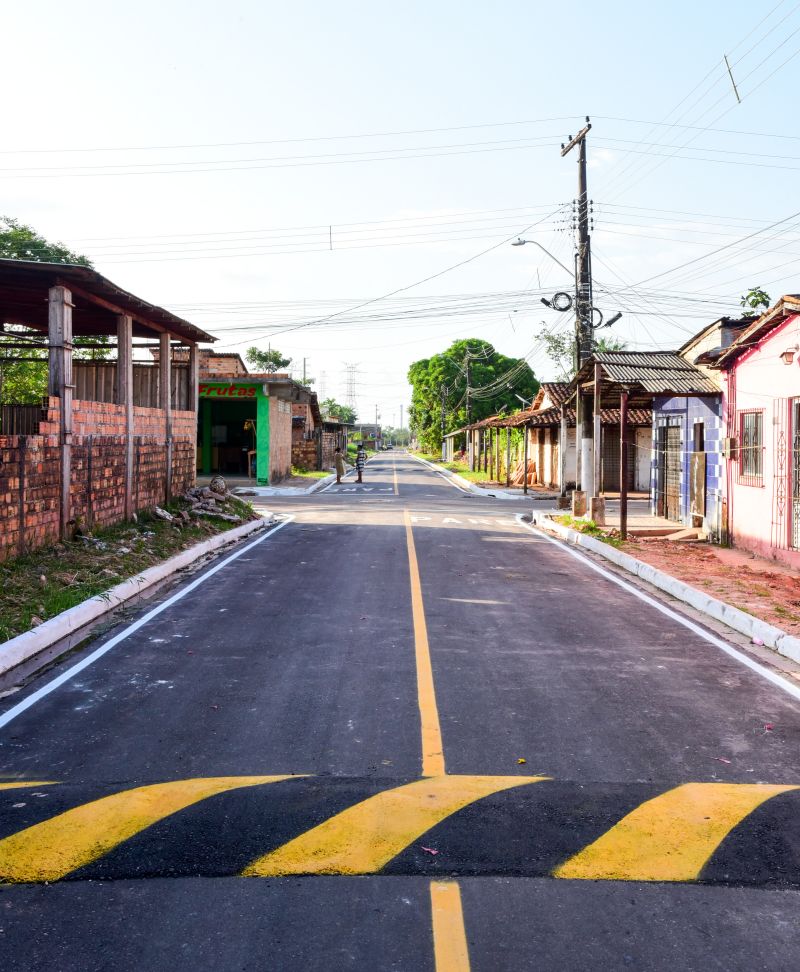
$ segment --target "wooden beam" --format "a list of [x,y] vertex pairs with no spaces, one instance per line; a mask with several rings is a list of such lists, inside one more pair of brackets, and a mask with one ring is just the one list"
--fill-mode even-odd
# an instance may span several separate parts
[[164,410],[166,455],[165,486],[165,503],[170,501],[172,493],[172,424],[171,379],[171,357],[170,334],[166,331],[160,335],[159,366],[159,407]]
[[117,316],[129,316],[135,321],[160,334],[165,333],[169,333],[167,328],[148,319],[139,314],[131,314],[123,308],[76,285],[70,284],[73,294],[78,296],[97,306],[101,307]]
[[64,286],[54,286],[49,289],[48,300],[49,364],[48,394],[60,398],[60,464],[61,480],[60,503],[60,528],[62,538],[67,539],[71,517],[71,468],[73,383],[72,368],[72,293]]
[[133,399],[133,369],[132,318],[128,315],[122,314],[117,317],[117,337],[118,351],[116,372],[117,382],[117,403],[125,407],[125,431],[126,438],[125,449],[125,518],[130,519],[135,511],[133,497],[133,450],[134,428]]
[[623,389],[620,394],[620,536],[623,541],[627,538],[628,492],[627,483],[628,449],[628,389]]
[[593,494],[598,497],[601,492],[602,448],[601,404],[602,380],[601,365],[595,361],[593,390],[594,396],[593,421]]

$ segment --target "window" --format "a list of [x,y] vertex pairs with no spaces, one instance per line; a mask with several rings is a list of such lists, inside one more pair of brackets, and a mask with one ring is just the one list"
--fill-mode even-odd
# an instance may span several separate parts
[[705,445],[704,422],[695,422],[693,429],[694,433],[693,438],[693,451],[697,453],[701,453],[705,451]]
[[739,477],[739,481],[747,485],[763,485],[763,411],[752,411],[740,413]]

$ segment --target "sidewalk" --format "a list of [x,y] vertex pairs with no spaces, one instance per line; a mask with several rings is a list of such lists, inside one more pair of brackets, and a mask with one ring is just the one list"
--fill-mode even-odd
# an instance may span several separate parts
[[477,495],[488,496],[498,499],[523,500],[527,499],[544,500],[555,500],[559,495],[557,491],[548,490],[539,486],[529,487],[527,495],[522,488],[508,488],[496,482],[488,481],[474,482],[467,479],[455,472],[412,453],[408,453],[411,457],[443,476],[448,477],[466,491]]
[[[325,487],[336,479],[333,473],[323,478],[311,479],[303,477],[291,477],[274,486],[258,486],[254,480],[241,476],[223,476],[229,488],[234,495],[242,497],[252,496],[267,497],[273,496],[292,497],[298,497],[312,494]],[[209,476],[197,476],[197,482],[199,486],[208,485],[213,477]]]

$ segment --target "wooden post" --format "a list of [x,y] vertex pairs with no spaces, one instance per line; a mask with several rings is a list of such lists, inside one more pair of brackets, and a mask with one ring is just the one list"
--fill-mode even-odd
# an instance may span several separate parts
[[524,470],[523,483],[523,494],[527,496],[528,490],[528,469],[529,455],[528,451],[529,447],[529,442],[530,426],[526,423],[523,427],[524,438],[523,449],[523,466]]
[[562,497],[566,496],[567,468],[568,436],[568,425],[566,405],[562,404],[560,408],[560,420],[559,469],[559,484],[560,494]]
[[72,293],[64,286],[54,286],[49,289],[48,303],[49,371],[48,385],[49,395],[60,397],[60,438],[61,474],[60,525],[62,538],[68,536],[71,517],[71,455],[73,426],[72,419],[73,386],[72,364]]
[[130,519],[135,511],[133,497],[133,437],[134,433],[133,388],[132,327],[132,318],[128,315],[118,315],[117,320],[117,403],[125,407],[125,434],[126,438],[125,457],[125,488],[124,502],[125,518]]
[[599,496],[601,492],[602,435],[601,416],[601,365],[595,361],[594,368],[594,399],[593,432],[593,495]]
[[168,332],[160,333],[159,370],[159,407],[164,410],[165,456],[166,465],[165,476],[165,502],[170,502],[172,491],[172,406],[171,383],[171,351],[170,336]]
[[[189,349],[187,405],[188,410],[193,411],[199,416],[199,350],[197,344],[192,342]],[[197,465],[196,445],[197,441],[195,436],[192,436],[192,482],[195,482]],[[318,441],[318,468],[321,468],[323,430],[320,427]]]
[[510,488],[511,481],[510,472],[511,450],[510,426],[506,426],[506,486]]
[[627,537],[627,514],[628,496],[627,477],[628,455],[628,389],[622,389],[620,396],[620,536],[624,541]]

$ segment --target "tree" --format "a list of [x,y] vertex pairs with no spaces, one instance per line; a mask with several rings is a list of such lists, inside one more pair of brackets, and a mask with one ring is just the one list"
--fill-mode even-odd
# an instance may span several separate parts
[[349,406],[337,403],[331,396],[320,403],[320,408],[324,417],[328,419],[341,422],[345,424],[355,424],[356,418],[356,413],[355,409]]
[[477,339],[457,340],[444,352],[413,363],[408,371],[408,379],[413,388],[409,420],[411,429],[425,451],[438,452],[442,441],[442,413],[444,409],[444,431],[453,431],[467,424],[466,404],[467,396],[467,363],[469,368],[471,420],[476,421],[504,409],[510,412],[519,409],[521,403],[517,395],[527,400],[533,398],[540,385],[524,359],[511,358],[499,353],[487,342]]
[[[545,326],[537,333],[537,338],[543,342],[546,354],[556,367],[556,380],[563,381],[569,381],[574,375],[575,336],[570,332],[552,333]],[[627,342],[614,338],[601,338],[593,340],[593,350],[599,352],[623,351],[627,348]]]
[[245,356],[248,363],[262,372],[271,373],[276,373],[287,367],[291,362],[292,358],[286,358],[276,349],[261,350],[255,347],[251,347],[247,351]]
[[[3,332],[0,336],[0,403],[39,404],[46,393],[48,376],[47,349],[42,346],[42,335],[38,332],[20,325],[12,325],[0,320]],[[87,257],[70,250],[62,244],[49,242],[32,228],[11,217],[0,217],[0,258],[79,265],[91,268],[92,264]],[[108,357],[107,336],[75,337],[75,359],[100,359]]]
[[761,307],[764,310],[768,309],[771,303],[769,295],[760,287],[752,287],[740,300],[740,306],[746,308],[742,317],[757,317],[761,312]]
[[61,243],[51,243],[30,227],[11,217],[3,216],[0,220],[0,258],[79,265],[91,267],[92,263],[87,257],[70,250]]

